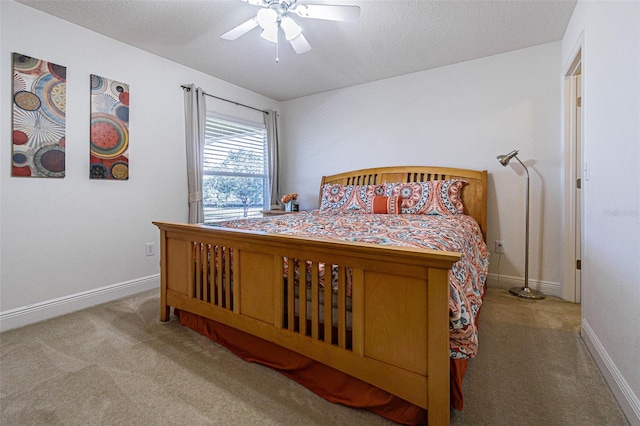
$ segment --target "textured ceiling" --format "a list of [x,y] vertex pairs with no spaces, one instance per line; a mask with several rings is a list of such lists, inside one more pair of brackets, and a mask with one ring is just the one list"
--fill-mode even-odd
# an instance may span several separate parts
[[261,39],[259,27],[234,41],[222,40],[220,35],[254,16],[259,8],[236,0],[15,0],[21,3],[89,29],[280,101],[461,62],[560,40],[575,6],[575,0],[530,1],[524,0],[493,1],[365,0],[298,0],[303,4],[339,4],[360,5],[361,13],[359,23],[349,23],[307,19],[294,16],[312,47],[311,51],[298,56],[286,42],[279,45],[279,63],[275,61],[276,45]]

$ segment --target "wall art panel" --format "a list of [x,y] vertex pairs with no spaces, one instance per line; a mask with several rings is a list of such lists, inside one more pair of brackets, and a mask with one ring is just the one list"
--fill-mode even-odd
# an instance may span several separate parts
[[95,75],[91,75],[91,112],[90,135],[90,179],[129,180],[129,85]]
[[40,177],[63,178],[65,174],[66,91],[66,67],[18,53],[13,53],[13,94],[12,117],[13,130],[12,145],[12,177]]

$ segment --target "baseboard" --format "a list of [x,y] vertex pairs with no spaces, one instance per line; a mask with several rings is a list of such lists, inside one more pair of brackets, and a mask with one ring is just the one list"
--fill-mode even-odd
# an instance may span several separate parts
[[582,336],[585,343],[616,399],[631,425],[636,426],[640,426],[640,401],[624,378],[590,326],[587,321],[583,319],[581,324],[582,328]]
[[[522,287],[524,284],[524,279],[521,277],[508,276],[495,274],[488,274],[487,281],[487,285],[491,287],[498,287],[508,289],[514,287]],[[547,294],[558,297],[561,297],[561,284],[552,282],[535,280],[529,279],[529,287]]]
[[160,274],[153,275],[125,282],[107,286],[46,301],[6,311],[0,313],[0,332],[20,327],[94,306],[100,304],[108,302],[143,291],[160,287]]

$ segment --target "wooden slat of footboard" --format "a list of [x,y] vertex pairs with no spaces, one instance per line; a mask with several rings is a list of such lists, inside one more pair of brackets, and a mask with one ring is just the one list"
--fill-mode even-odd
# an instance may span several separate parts
[[299,261],[297,265],[298,271],[299,273],[295,275],[300,278],[297,281],[299,293],[298,301],[299,307],[299,331],[301,335],[306,336],[307,334],[307,302],[306,304],[307,296],[307,290],[305,274],[306,274],[306,265],[302,263],[304,261]]
[[211,301],[211,277],[210,264],[212,247],[208,244],[205,244],[205,247],[203,259],[203,266],[204,270],[203,279],[203,300],[207,301]]
[[[187,266],[188,273],[187,277],[189,277],[187,281],[187,292],[188,296],[193,298],[195,294],[195,290],[194,279],[197,272],[196,266],[191,257],[187,258],[190,260]],[[190,255],[192,256],[194,255],[193,250]]]
[[195,271],[193,287],[194,287],[194,297],[201,299],[202,274],[202,244],[198,243],[194,243],[194,253],[195,263],[194,267]]
[[[232,303],[232,294],[235,294],[235,300],[239,301],[240,291],[239,285],[240,281],[239,277],[240,273],[239,268],[236,268],[233,272],[237,275],[235,280],[231,281],[232,267],[232,247],[225,247],[224,266],[224,280],[225,306],[230,309],[233,309],[237,314],[239,311],[239,302]],[[239,253],[236,253],[236,257],[233,259],[233,263],[237,263],[239,260]]]
[[292,260],[289,256],[288,260],[287,283],[287,325],[289,331],[295,331],[295,285],[294,272]]
[[338,333],[338,346],[343,349],[346,348],[346,328],[347,330],[346,321],[346,281],[345,283],[346,269],[344,266],[339,266],[338,275],[338,315],[337,319]]
[[[319,339],[319,279],[318,281],[319,271],[318,262],[313,262],[311,270],[311,327],[312,325],[311,335],[313,339]],[[331,265],[325,265],[325,281],[326,279],[326,267]],[[304,262],[305,268],[306,270],[306,262]],[[306,298],[305,301],[306,304]]]
[[284,299],[282,291],[282,286],[281,279],[284,275],[284,267],[282,258],[275,256],[273,258],[274,265],[273,263],[274,277],[272,278],[274,285],[273,293],[274,295],[274,326],[280,329],[284,326],[283,322],[285,317],[284,306]]
[[219,306],[224,306],[224,302],[223,283],[223,273],[222,256],[222,252],[223,248],[219,246],[215,246],[214,252],[216,257],[213,259],[212,266],[214,266],[214,271],[211,275],[215,274],[216,279],[217,303],[215,303]]
[[324,342],[331,344],[333,339],[332,332],[333,328],[332,313],[333,306],[332,299],[333,291],[332,286],[333,280],[331,274],[327,275],[327,269],[328,267],[331,271],[334,266],[325,264],[325,276],[323,296],[324,312]]

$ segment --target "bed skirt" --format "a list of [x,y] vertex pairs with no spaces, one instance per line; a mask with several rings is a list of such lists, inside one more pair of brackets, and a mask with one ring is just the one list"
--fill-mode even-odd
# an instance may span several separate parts
[[[207,318],[192,313],[173,309],[181,324],[205,336],[226,348],[246,361],[260,363],[277,371],[300,384],[330,402],[361,409],[365,409],[397,423],[412,425],[427,423],[427,411],[400,398],[367,383],[283,347]],[[468,363],[467,359],[450,360],[450,385],[451,405],[456,409],[461,410],[464,404],[462,388],[463,379]]]

